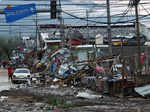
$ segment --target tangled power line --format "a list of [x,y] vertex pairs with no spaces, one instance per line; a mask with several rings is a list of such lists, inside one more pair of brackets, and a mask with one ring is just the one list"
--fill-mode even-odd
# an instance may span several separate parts
[[[140,4],[138,5],[142,6],[142,10],[146,11],[148,13],[145,15],[141,15],[140,14],[139,19],[143,19],[149,16],[150,16],[150,14],[148,10],[149,9],[147,9],[143,6],[146,5],[150,4],[150,2],[143,3],[139,3],[139,1],[141,0],[130,0],[128,4],[121,4],[123,3],[116,4],[114,2],[112,8],[117,7],[123,7],[127,6],[127,8],[122,12],[117,14],[111,15],[111,18],[117,18],[116,20],[111,22],[111,24],[115,24],[130,23],[135,23],[135,17],[134,19],[135,15],[133,14],[131,14],[129,15],[130,12],[133,12],[132,9],[133,11],[132,7],[138,3]],[[87,22],[87,21],[92,24],[107,24],[107,22],[100,21],[101,17],[102,18],[106,19],[108,17],[96,16],[88,17],[88,19],[85,17],[81,17],[74,14],[72,13],[75,12],[77,14],[81,13],[82,15],[81,11],[84,11],[86,6],[92,6],[97,8],[106,7],[106,4],[92,4],[82,3],[70,4],[64,3],[63,2],[62,7],[68,6],[69,7],[74,5],[78,6],[82,6],[85,8],[75,9],[76,10],[72,9],[70,10],[66,9],[62,10],[64,12],[62,13],[68,16],[63,18],[63,19],[68,20],[68,19],[81,20],[85,22]],[[40,18],[42,17],[38,18],[37,19],[37,20],[42,22],[43,21],[50,21],[50,17],[42,18],[44,17]],[[36,6],[44,6],[49,4],[39,4]],[[19,22],[17,25],[19,26],[19,25],[21,26],[23,22]],[[35,19],[24,19],[24,21],[33,20]],[[7,4],[0,4],[0,6],[4,6]],[[34,25],[28,25],[31,26],[36,26]],[[15,24],[13,25],[11,26],[15,26]],[[2,26],[6,26],[8,25],[4,25]],[[26,26],[28,26],[27,24]]]

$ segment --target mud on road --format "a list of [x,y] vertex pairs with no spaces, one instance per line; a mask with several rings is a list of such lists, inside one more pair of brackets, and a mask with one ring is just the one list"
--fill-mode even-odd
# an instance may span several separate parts
[[[82,98],[76,97],[76,94],[80,91],[86,91],[82,88],[72,88],[64,87],[52,88],[48,86],[46,87],[34,87],[20,88],[12,87],[11,83],[8,81],[7,70],[4,70],[0,69],[0,79],[1,77],[0,84],[0,90],[2,90],[0,93],[0,112],[150,112],[150,99],[144,99],[140,97],[132,97],[128,98],[116,97],[102,96],[104,97],[94,99]],[[98,93],[98,94],[102,95],[99,93]]]
[[78,90],[74,89],[66,88],[61,88],[53,89],[49,87],[44,87],[40,88],[27,88],[13,89],[7,90],[0,92],[0,94],[1,100],[3,96],[7,97],[0,101],[1,105],[0,106],[0,111],[7,112],[26,112],[24,111],[33,112],[54,112],[55,109],[55,112],[150,112],[150,99],[145,99],[138,97],[123,98],[115,97],[104,96],[101,98],[95,99],[77,98],[75,95]]

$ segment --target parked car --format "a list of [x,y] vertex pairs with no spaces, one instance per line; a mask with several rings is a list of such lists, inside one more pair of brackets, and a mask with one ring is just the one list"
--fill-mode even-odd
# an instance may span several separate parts
[[25,68],[17,68],[14,72],[12,76],[12,83],[24,83],[28,82],[31,78],[31,74],[29,69]]

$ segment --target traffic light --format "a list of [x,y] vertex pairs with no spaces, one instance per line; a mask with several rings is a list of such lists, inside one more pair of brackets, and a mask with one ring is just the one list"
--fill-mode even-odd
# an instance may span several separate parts
[[51,0],[51,5],[50,3],[51,9],[51,19],[56,19],[57,11],[57,4],[56,0]]

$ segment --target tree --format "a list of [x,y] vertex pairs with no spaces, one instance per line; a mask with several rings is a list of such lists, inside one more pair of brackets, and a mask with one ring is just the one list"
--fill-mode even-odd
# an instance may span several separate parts
[[5,58],[9,59],[10,58],[12,54],[12,50],[16,49],[18,44],[19,44],[20,41],[12,39],[13,38],[5,37],[0,37],[0,56],[1,58]]

